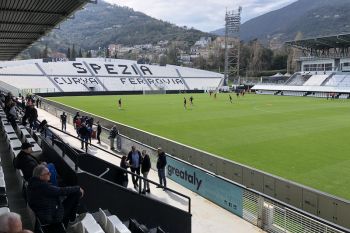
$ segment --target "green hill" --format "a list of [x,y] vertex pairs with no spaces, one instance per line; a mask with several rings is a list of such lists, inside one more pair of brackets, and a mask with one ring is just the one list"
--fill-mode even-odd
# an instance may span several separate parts
[[61,25],[59,29],[53,30],[48,36],[43,38],[39,44],[48,44],[50,48],[57,49],[62,51],[73,44],[84,49],[97,49],[100,47],[105,47],[111,44],[117,44],[130,45],[150,43],[154,44],[160,40],[179,41],[186,41],[190,46],[202,36],[210,35],[194,29],[189,29],[182,27],[150,17],[143,13],[134,11],[133,9],[110,4],[100,0],[97,4],[90,4],[86,5],[85,9],[78,11],[73,19],[68,20]]

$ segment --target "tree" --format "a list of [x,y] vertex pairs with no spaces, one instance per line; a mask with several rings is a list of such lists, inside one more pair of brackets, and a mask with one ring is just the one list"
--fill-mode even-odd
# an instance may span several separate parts
[[77,54],[75,48],[75,44],[73,44],[71,54],[71,59],[75,59]]
[[91,50],[88,50],[87,54],[87,58],[91,58],[92,57]]
[[166,66],[167,62],[167,56],[165,55],[160,55],[159,57],[159,61],[158,61],[160,66]]
[[110,57],[110,51],[108,47],[105,49],[105,57],[108,58]]
[[66,56],[69,60],[71,57],[71,52],[70,47],[68,47]]
[[[296,72],[298,67],[297,66],[297,61],[296,61],[300,56],[301,55],[299,50],[296,48],[290,48],[289,51],[287,66],[287,71],[288,73],[292,73]],[[303,38],[303,34],[299,31],[296,36],[295,39],[296,40],[301,40]]]
[[177,65],[178,63],[177,59],[178,55],[177,53],[177,49],[175,45],[171,45],[167,52],[167,62],[168,64]]
[[82,48],[80,48],[78,57],[82,58],[83,57]]
[[43,53],[43,58],[48,58],[48,46],[46,43],[45,46]]

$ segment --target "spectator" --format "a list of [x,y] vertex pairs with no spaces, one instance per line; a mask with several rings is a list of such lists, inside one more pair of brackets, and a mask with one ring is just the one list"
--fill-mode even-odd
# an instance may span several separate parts
[[101,144],[100,137],[102,130],[102,128],[99,121],[97,123],[97,137],[98,143],[96,144]]
[[41,133],[43,133],[46,128],[45,126],[46,126],[48,122],[44,119],[45,120],[42,120],[38,127],[38,131]]
[[24,111],[25,108],[25,99],[23,95],[21,98],[21,106]]
[[39,108],[39,96],[37,96],[36,99],[35,103],[36,101],[36,108]]
[[36,166],[40,163],[38,159],[31,155],[33,145],[29,143],[26,142],[22,144],[20,153],[18,154],[16,158],[14,158],[14,167],[21,170],[23,174],[25,180],[28,181],[32,176],[33,171]]
[[75,128],[77,132],[78,136],[79,134],[79,130],[82,124],[83,120],[83,118],[78,117],[75,122]]
[[76,114],[73,118],[73,123],[74,129],[77,129],[76,122],[80,117],[80,116],[79,112],[76,112]]
[[[135,146],[132,146],[131,149],[132,150],[128,153],[127,160],[128,161],[130,165],[130,169],[132,173],[137,173],[135,174],[140,175],[140,167],[142,158],[141,155],[140,151],[136,150]],[[137,189],[138,185],[138,177],[137,177],[134,175],[132,175],[132,181],[134,185],[134,188]]]
[[110,141],[110,149],[113,150],[115,149],[114,144],[115,139],[119,133],[117,129],[116,125],[115,125],[111,128],[109,137]]
[[[40,164],[40,161],[32,155],[31,156],[33,144],[28,143],[26,142],[22,144],[20,153],[17,156],[13,161],[14,167],[21,170],[23,174],[25,180],[28,181],[32,177],[33,171],[36,166]],[[43,162],[42,164],[46,166],[50,171],[51,176],[50,177],[50,182],[54,185],[58,186],[57,179],[57,172],[54,165],[55,164]]]
[[[49,183],[50,173],[48,169],[43,165],[38,165],[33,172],[33,176],[30,180],[28,186],[28,203],[30,207],[34,212],[39,219],[42,224],[48,224],[63,223],[66,227],[70,221],[74,221],[76,217],[77,209],[79,203],[79,199],[83,196],[84,192],[83,189],[78,186],[60,187],[54,186]],[[63,201],[62,200],[63,197],[67,197]]]
[[88,140],[91,145],[91,143],[93,130],[91,126],[89,125],[91,124],[86,124],[88,131]]
[[[130,167],[129,163],[127,161],[126,162],[127,158],[124,154],[122,158],[121,157],[120,167],[126,170]],[[128,184],[128,173],[125,171],[123,171],[122,184],[123,186],[127,188]]]
[[60,114],[61,124],[62,132],[63,130],[66,131],[66,128],[67,116],[64,111],[61,116]]
[[16,109],[16,104],[15,102],[11,100],[9,103],[8,122],[9,121],[13,128],[16,129],[17,127],[16,121],[18,118],[18,117]]
[[18,213],[9,212],[1,215],[0,216],[0,232],[9,233],[17,233],[21,231],[22,231],[22,223],[20,215],[16,214]]
[[81,139],[81,149],[84,149],[84,145],[85,143],[85,148],[87,151],[88,147],[88,143],[89,133],[90,133],[88,129],[85,124],[86,123],[82,123],[81,127],[79,129],[78,133]]
[[38,114],[36,109],[35,108],[33,104],[31,104],[30,106],[29,104],[29,109],[27,117],[28,119],[29,125],[30,123],[30,128],[35,129],[36,129],[36,123],[38,118]]
[[150,188],[149,183],[146,179],[148,179],[148,174],[151,168],[151,163],[149,155],[146,152],[146,150],[143,150],[141,156],[142,156],[141,171],[142,174],[145,179],[144,182],[144,186],[143,189],[142,194],[150,193]]
[[166,158],[166,156],[162,148],[158,148],[157,151],[158,154],[157,165],[159,180],[160,185],[157,186],[157,188],[161,188],[163,184],[164,188],[164,192],[166,189],[166,182],[165,171],[165,167],[167,163]]

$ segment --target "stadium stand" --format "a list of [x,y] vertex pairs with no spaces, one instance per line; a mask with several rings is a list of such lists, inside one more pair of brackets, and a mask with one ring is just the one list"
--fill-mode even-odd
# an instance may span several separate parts
[[139,64],[135,61],[115,59],[105,59],[85,58],[74,61],[58,62],[38,62],[34,63],[30,61],[26,64],[21,63],[17,66],[13,66],[8,62],[0,64],[3,68],[0,71],[0,81],[7,85],[11,86],[14,92],[24,94],[29,93],[80,92],[124,91],[136,91],[165,89],[174,91],[179,90],[204,90],[218,88],[223,79],[223,75],[218,73],[189,68],[185,68],[177,66],[159,66],[155,65]]
[[314,74],[316,75],[313,75],[302,85],[307,86],[319,86],[330,76],[328,75],[320,75]]
[[350,54],[347,49],[350,45],[348,42],[349,34],[344,34],[340,35],[315,38],[286,42],[287,45],[303,50],[303,54],[307,57],[301,57],[297,62],[301,70],[294,74],[283,84],[274,85],[261,83],[257,84],[251,89],[257,91],[258,94],[268,93],[265,91],[271,91],[282,92],[286,95],[299,95],[296,93],[294,94],[290,92],[306,92],[303,96],[323,98],[329,97],[329,93],[335,93],[335,98],[345,99],[348,98],[350,91],[350,86],[349,61]]

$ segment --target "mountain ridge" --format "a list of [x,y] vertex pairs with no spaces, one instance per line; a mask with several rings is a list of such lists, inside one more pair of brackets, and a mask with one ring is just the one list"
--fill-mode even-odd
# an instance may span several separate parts
[[[293,40],[299,31],[306,37],[326,36],[346,32],[350,32],[350,19],[350,6],[346,0],[299,0],[280,9],[272,11],[247,21],[241,25],[241,39],[247,41],[257,39],[266,43],[270,42],[273,39],[277,39],[283,42],[287,40]],[[218,35],[224,35],[224,29],[219,29],[210,33]]]

